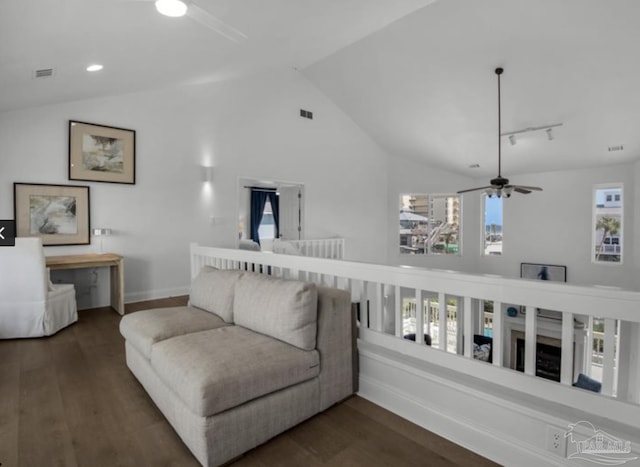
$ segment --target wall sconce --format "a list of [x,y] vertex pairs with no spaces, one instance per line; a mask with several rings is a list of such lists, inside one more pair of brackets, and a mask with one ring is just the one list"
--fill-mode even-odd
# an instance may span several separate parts
[[207,183],[209,183],[213,181],[213,167],[211,166],[201,166],[201,174],[202,182]]

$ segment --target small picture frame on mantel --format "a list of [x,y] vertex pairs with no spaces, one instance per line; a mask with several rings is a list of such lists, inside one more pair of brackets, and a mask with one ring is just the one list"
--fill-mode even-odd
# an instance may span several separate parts
[[521,269],[520,276],[524,279],[545,280],[562,282],[566,282],[566,266],[531,263],[521,263]]
[[[526,279],[551,281],[562,282],[566,282],[567,272],[566,266],[534,263],[521,263],[521,269],[520,274],[521,278]],[[541,317],[553,319],[561,319],[562,315],[560,312],[551,310],[545,310],[538,308],[537,311],[537,315]],[[520,314],[526,314],[526,307],[520,307]]]
[[76,121],[69,121],[69,180],[75,180],[130,184],[135,184],[136,132],[132,130]]

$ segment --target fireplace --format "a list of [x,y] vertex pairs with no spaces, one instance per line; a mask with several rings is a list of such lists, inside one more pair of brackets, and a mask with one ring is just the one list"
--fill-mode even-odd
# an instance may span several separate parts
[[[561,340],[544,336],[538,335],[536,347],[536,362],[535,375],[540,377],[559,382],[561,378]],[[525,337],[523,332],[517,331],[511,331],[511,368],[524,373],[525,347]]]

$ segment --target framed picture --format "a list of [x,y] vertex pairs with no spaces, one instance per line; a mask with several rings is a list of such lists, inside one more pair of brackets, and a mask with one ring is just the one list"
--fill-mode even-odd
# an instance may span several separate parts
[[529,263],[521,263],[521,278],[539,280],[544,280],[566,282],[566,267],[564,266]]
[[[530,263],[521,263],[521,278],[527,279],[553,281],[566,282],[566,267],[564,266]],[[559,320],[562,320],[562,314],[556,311],[537,308],[537,315],[541,317]],[[526,314],[526,309],[524,306],[519,309],[522,314]]]
[[75,121],[69,121],[69,180],[76,180],[131,184],[135,184],[135,131],[131,130],[94,124]]
[[42,237],[43,246],[86,244],[90,243],[89,227],[90,221],[89,196],[89,186],[56,185],[14,183],[14,216],[16,223],[16,237]]

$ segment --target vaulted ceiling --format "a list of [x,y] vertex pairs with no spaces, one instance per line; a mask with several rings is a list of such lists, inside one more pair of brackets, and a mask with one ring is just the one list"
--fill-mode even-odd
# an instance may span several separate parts
[[[545,130],[517,134],[515,146],[502,137],[503,171],[506,175],[622,163],[640,158],[640,55],[636,52],[640,41],[640,2],[633,0],[197,0],[196,5],[215,17],[206,26],[192,17],[173,19],[159,15],[150,0],[1,0],[0,5],[0,111],[131,92],[157,87],[230,79],[268,69],[297,68],[391,154],[423,160],[428,164],[474,177],[497,172],[497,94],[495,66],[505,67],[502,82],[502,132],[561,123],[550,141]],[[244,34],[232,41],[212,29],[231,27]],[[54,68],[51,78],[33,78],[34,69]],[[84,68],[95,61],[106,67],[93,75]],[[622,151],[609,151],[611,146],[623,146]]]

